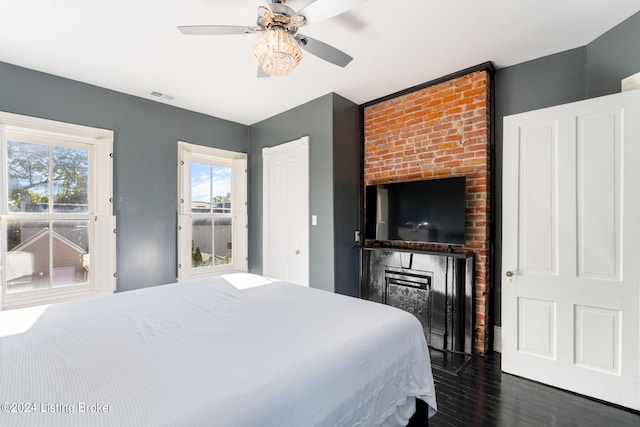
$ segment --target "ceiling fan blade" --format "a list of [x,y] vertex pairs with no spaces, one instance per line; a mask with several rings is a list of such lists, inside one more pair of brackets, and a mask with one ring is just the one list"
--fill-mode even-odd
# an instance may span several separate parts
[[245,34],[254,32],[258,29],[255,28],[243,26],[208,25],[195,25],[193,26],[180,26],[176,27],[185,35],[222,35]]
[[306,25],[316,23],[333,17],[343,13],[353,8],[367,0],[325,0],[319,1],[314,1],[297,12],[297,15],[303,15],[306,19]]
[[297,38],[302,48],[308,52],[324,60],[341,67],[344,67],[350,63],[353,59],[351,56],[328,44],[304,35],[298,35]]

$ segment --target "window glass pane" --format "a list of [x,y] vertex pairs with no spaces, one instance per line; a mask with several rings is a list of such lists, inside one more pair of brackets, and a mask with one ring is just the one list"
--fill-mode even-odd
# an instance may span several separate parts
[[57,220],[53,222],[53,240],[52,287],[88,283],[89,261],[89,220]]
[[54,212],[66,212],[83,213],[88,212],[88,186],[89,164],[89,150],[83,149],[56,146],[52,148],[53,162],[52,187]]
[[217,165],[212,165],[213,193],[213,213],[231,213],[231,168],[229,167]]
[[8,210],[12,212],[48,212],[49,190],[49,146],[43,144],[15,141],[7,141],[8,192],[9,190]]
[[49,256],[50,252],[49,239],[49,221],[31,221],[9,220],[7,224],[7,260],[6,264],[7,294],[40,289],[45,289],[49,287]]
[[192,218],[192,267],[195,268],[210,266],[212,261],[212,241],[213,231],[211,218]]
[[211,212],[211,165],[207,164],[192,162],[191,167],[191,208],[192,212]]
[[214,255],[215,265],[232,264],[232,218],[215,218],[214,223]]

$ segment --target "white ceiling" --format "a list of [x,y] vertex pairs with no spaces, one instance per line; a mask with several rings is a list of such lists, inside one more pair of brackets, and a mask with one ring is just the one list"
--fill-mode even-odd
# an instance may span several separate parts
[[[0,61],[6,62],[149,99],[152,90],[176,97],[173,101],[162,101],[175,106],[244,124],[252,124],[328,93],[333,92],[360,104],[487,61],[500,68],[587,44],[640,9],[639,0],[474,0],[442,1],[408,0],[399,2],[368,0],[346,13],[301,29],[301,33],[335,46],[356,58],[344,70],[306,53],[298,68],[288,77],[256,78],[257,66],[250,51],[257,35],[185,36],[175,28],[180,25],[218,24],[223,25],[255,25],[257,6],[265,2],[256,0],[2,0],[0,31]],[[297,11],[311,0],[289,0],[286,4]]]

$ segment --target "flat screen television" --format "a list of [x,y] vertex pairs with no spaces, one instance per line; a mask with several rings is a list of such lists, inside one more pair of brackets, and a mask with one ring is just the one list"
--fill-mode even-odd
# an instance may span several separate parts
[[389,183],[366,186],[366,198],[365,239],[380,241],[401,241],[458,245],[464,245],[465,239],[466,177],[453,177],[428,180]]

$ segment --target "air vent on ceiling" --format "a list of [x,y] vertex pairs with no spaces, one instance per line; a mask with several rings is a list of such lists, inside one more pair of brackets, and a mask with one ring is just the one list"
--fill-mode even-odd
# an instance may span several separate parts
[[168,101],[174,100],[175,97],[170,95],[166,94],[156,91],[150,91],[148,94],[153,97],[160,98],[166,100],[170,100]]

